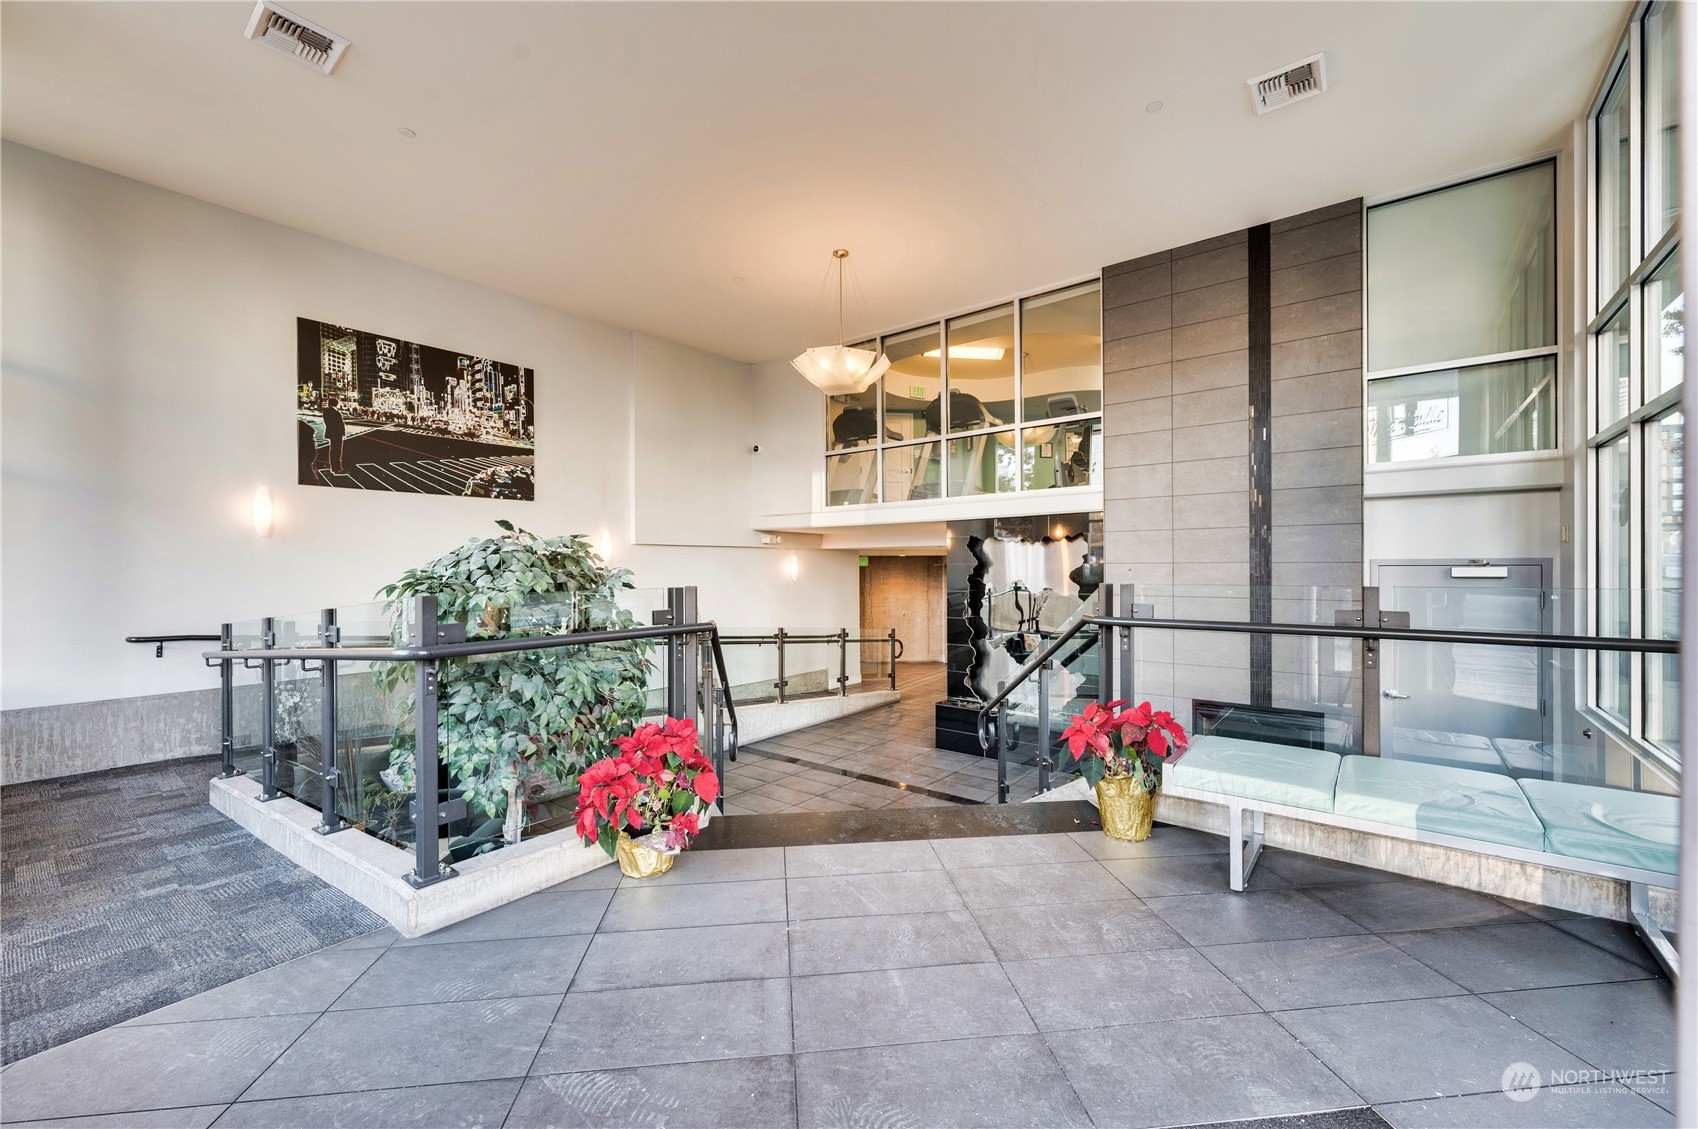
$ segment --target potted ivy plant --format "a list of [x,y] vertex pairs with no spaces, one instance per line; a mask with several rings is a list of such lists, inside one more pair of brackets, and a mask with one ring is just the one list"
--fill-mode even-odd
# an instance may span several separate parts
[[[571,793],[585,767],[606,755],[618,735],[629,733],[643,715],[652,644],[647,640],[485,655],[443,662],[438,681],[438,749],[453,793],[465,798],[473,829],[450,846],[453,859],[493,849],[517,834],[525,816],[510,809]],[[608,566],[583,535],[544,538],[498,520],[501,535],[469,541],[425,566],[409,570],[378,594],[387,601],[395,640],[403,638],[406,606],[414,595],[435,594],[440,621],[465,623],[468,640],[589,632],[640,626],[634,616],[617,604],[618,592],[632,587],[630,572]],[[412,790],[415,710],[408,695],[392,740],[388,780],[394,788]],[[374,674],[383,691],[393,693],[412,685],[412,663],[377,664]]]
[[669,718],[640,726],[629,736],[617,740],[618,754],[589,766],[581,776],[576,825],[584,845],[599,845],[618,862],[623,874],[635,878],[652,877],[670,870],[677,855],[689,847],[702,826],[702,817],[719,794],[720,784],[711,762],[702,752],[694,721]]
[[1172,753],[1186,748],[1189,740],[1182,726],[1166,711],[1153,710],[1149,701],[1132,708],[1123,700],[1104,705],[1093,702],[1071,720],[1061,737],[1078,763],[1080,774],[1095,791],[1103,832],[1113,838],[1134,842],[1146,840],[1151,832],[1156,797],[1160,791],[1162,762]]

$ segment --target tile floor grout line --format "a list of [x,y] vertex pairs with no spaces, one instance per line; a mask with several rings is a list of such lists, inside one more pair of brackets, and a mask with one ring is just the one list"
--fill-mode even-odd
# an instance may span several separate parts
[[[522,1084],[525,1080],[524,1076],[502,1076],[438,1082],[434,1081],[394,1086],[368,1086],[310,1094],[288,1095],[272,1098],[258,1098],[245,1101],[228,1103],[226,1113],[238,1104],[252,1106],[267,1102],[281,1102],[340,1097],[361,1094],[376,1094],[500,1082],[516,1081]],[[5,1122],[7,1129],[15,1123]],[[191,1107],[170,1107],[171,1108],[197,1108]],[[150,1110],[133,1112],[156,1112]]]
[[[746,751],[752,755],[802,766],[810,770],[835,774],[898,791],[927,796],[964,806],[976,805],[985,802],[955,794],[938,791],[922,785],[906,783],[851,770],[751,748]],[[782,787],[784,783],[780,780],[765,783],[775,784]],[[759,787],[747,790],[752,793],[759,793]]]
[[527,1084],[541,1051],[558,1020],[568,998],[596,937],[624,880],[622,873],[620,881],[612,888],[586,944],[581,952],[565,990],[561,995],[561,1001],[545,1027],[506,1112],[501,1123],[504,1128],[511,1117],[514,1109]]
[[[1511,993],[1488,993],[1474,996],[1535,1036],[1584,1063],[1593,1070],[1607,1073],[1609,1068],[1599,1066],[1589,1058],[1552,1036],[1538,1030],[1521,1018],[1510,1013],[1495,1000],[1486,997],[1490,995],[1503,995]],[[1567,985],[1562,988],[1585,987],[1589,985]],[[1519,991],[1541,991],[1554,989],[1525,989]],[[1642,983],[1642,981],[1614,982],[1617,983]]]
[[800,1129],[801,1114],[800,1087],[797,1053],[795,995],[794,991],[796,975],[793,953],[793,920],[790,913],[789,849],[782,848],[781,860],[784,868],[785,914],[786,975],[791,1047],[788,1055],[791,1071],[793,1121],[794,1129]]

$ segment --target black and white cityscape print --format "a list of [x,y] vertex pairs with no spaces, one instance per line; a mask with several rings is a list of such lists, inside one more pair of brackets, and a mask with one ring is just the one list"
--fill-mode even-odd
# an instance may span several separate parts
[[534,377],[531,369],[333,324],[298,318],[298,481],[305,485],[534,501]]

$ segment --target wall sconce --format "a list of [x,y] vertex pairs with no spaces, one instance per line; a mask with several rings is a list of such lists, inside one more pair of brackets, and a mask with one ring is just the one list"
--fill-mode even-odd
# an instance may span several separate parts
[[605,561],[610,561],[613,551],[613,540],[610,530],[603,529],[597,540],[596,545],[597,552]]
[[254,492],[251,509],[254,532],[258,537],[270,537],[273,527],[273,504],[269,489],[262,484]]
[[793,552],[789,555],[785,568],[786,574],[792,582],[796,581],[799,576],[799,558],[797,554]]

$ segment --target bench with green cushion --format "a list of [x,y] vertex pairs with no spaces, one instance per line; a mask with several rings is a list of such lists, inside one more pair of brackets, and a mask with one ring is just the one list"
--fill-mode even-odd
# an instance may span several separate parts
[[[1623,879],[1629,882],[1629,913],[1638,932],[1671,976],[1678,974],[1678,956],[1649,911],[1649,885],[1672,887],[1677,868],[1678,800],[1674,797],[1506,775],[1418,760],[1333,753],[1221,736],[1202,736],[1163,769],[1164,788],[1177,796],[1222,804],[1227,808],[1230,889],[1243,891],[1262,847],[1264,810],[1289,818],[1437,841],[1456,848],[1478,842],[1480,852]],[[1549,752],[1537,746],[1504,757],[1499,767],[1536,769]],[[1492,851],[1493,843],[1520,853]]]
[[1341,757],[1336,753],[1223,736],[1205,736],[1194,739],[1188,751],[1164,769],[1164,781],[1183,787],[1319,811],[1331,811]]
[[1543,851],[1546,830],[1514,780],[1504,775],[1421,762],[1353,755],[1344,757],[1338,777],[1333,810],[1341,815],[1415,830]]
[[1538,779],[1523,779],[1518,783],[1545,829],[1545,849],[1555,854],[1673,875],[1677,872],[1679,808],[1678,797]]

